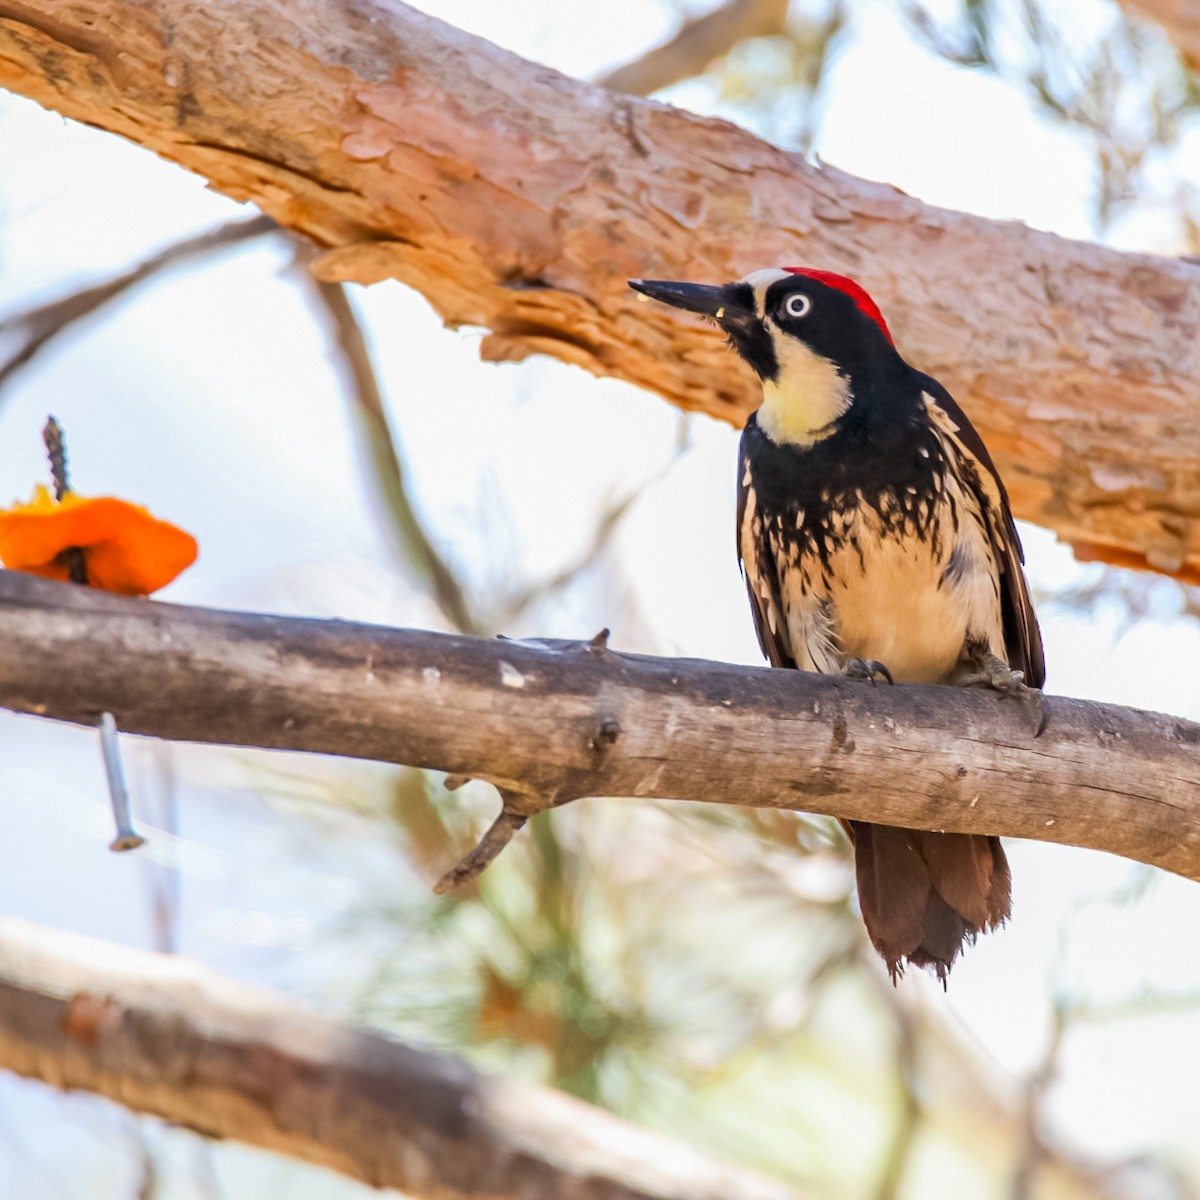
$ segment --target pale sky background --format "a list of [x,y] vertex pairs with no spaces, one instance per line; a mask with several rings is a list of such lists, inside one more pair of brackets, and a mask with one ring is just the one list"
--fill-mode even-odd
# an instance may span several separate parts
[[[363,481],[363,466],[323,331],[288,278],[287,253],[259,243],[159,280],[72,332],[0,397],[0,501],[25,495],[46,476],[39,432],[50,410],[66,427],[77,489],[142,501],[199,537],[201,562],[162,595],[165,600],[437,627],[435,611],[397,575]],[[140,855],[111,855],[100,761],[90,733],[0,714],[0,789],[7,825],[0,847],[0,911],[124,942],[149,945],[149,897],[158,862],[178,865],[183,879],[182,947],[227,973],[260,980],[336,1011],[369,969],[369,945],[317,936],[395,869],[394,857],[344,853],[338,816],[324,813],[321,836],[263,804],[257,785],[283,758],[126,741],[127,764],[146,804],[165,769],[178,772],[183,835],[172,839],[148,816],[153,845]],[[499,368],[477,362],[478,334],[445,332],[421,298],[393,284],[357,291],[414,489],[448,556],[479,584],[501,584],[516,553],[531,576],[551,571],[584,546],[599,503],[662,471],[679,438],[680,414],[653,396],[546,360]],[[890,8],[866,2],[827,92],[816,152],[844,170],[893,183],[926,201],[1090,238],[1091,154],[1004,83],[943,65],[915,46]],[[978,1047],[1016,1080],[1039,1062],[1048,1028],[1047,998],[1056,987],[1110,1002],[1200,995],[1200,887],[1157,874],[1139,906],[1091,903],[1138,876],[1131,863],[1068,848],[1010,843],[1017,895],[1011,926],[983,940],[957,965],[947,997],[923,976],[904,984],[929,990]],[[0,98],[0,315],[101,277],[186,234],[231,218],[238,208],[186,173],[118,140],[72,125],[17,98]],[[639,501],[619,534],[606,586],[580,586],[512,632],[588,636],[607,623],[605,596],[635,586],[632,627],[613,627],[616,647],[760,663],[732,553],[734,430],[698,417],[688,422],[690,449]],[[1104,1157],[1163,1147],[1200,1170],[1200,1017],[1184,1006],[1175,1014],[1081,1028],[1069,1036],[1049,1110],[1066,1143]],[[61,1099],[45,1090],[0,1076],[0,1197],[129,1196],[130,1118],[92,1098]],[[1168,611],[1119,639],[1115,613],[1081,620],[1043,609],[1050,691],[1199,716],[1200,651],[1196,624],[1173,617]],[[434,0],[416,6],[527,56],[587,78],[669,34],[674,17],[658,0],[609,0],[598,6],[506,0]],[[360,1189],[247,1151],[221,1149],[224,1195],[351,1196]],[[1060,587],[1080,571],[1045,531],[1024,531],[1034,587]],[[1154,213],[1118,224],[1111,241],[1145,249],[1167,249],[1168,224]],[[674,89],[670,100],[699,111],[718,110],[712,87],[701,80]],[[187,1167],[168,1194],[190,1197]],[[1102,20],[1103,5],[1085,6],[1080,21]],[[452,470],[442,450],[450,429],[456,443]]]

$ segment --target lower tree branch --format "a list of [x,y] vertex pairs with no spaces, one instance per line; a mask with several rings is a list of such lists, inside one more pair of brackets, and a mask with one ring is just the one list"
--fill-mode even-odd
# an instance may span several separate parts
[[66,1090],[85,1089],[212,1138],[229,1138],[328,1167],[370,1184],[438,1200],[535,1196],[543,1200],[799,1200],[794,1192],[743,1171],[707,1160],[684,1146],[548,1089],[482,1076],[458,1060],[420,1052],[374,1033],[316,1016],[270,993],[223,978],[192,961],[141,951],[0,917],[0,1067]]
[[1036,737],[1037,713],[1015,700],[964,689],[908,685],[887,687],[804,673],[614,653],[602,642],[526,642],[479,639],[340,622],[223,612],[132,599],[0,571],[0,707],[90,725],[109,710],[125,731],[173,739],[319,752],[388,761],[490,780],[523,816],[585,796],[660,797],[803,810],[926,829],[1008,835],[1093,847],[1200,879],[1200,727],[1177,718],[1055,696],[1044,733]]

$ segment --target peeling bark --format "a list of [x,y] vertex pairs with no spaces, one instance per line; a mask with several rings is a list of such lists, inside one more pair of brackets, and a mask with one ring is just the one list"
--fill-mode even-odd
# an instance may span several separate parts
[[659,797],[800,810],[922,829],[1016,836],[1104,849],[1200,880],[1200,726],[1175,718],[1059,697],[1050,697],[1047,728],[1036,737],[1040,714],[1018,701],[967,689],[910,685],[878,686],[808,673],[615,653],[598,640],[548,643],[480,639],[341,622],[213,611],[132,599],[0,571],[0,707],[86,724],[111,711],[123,731],[174,739],[321,752],[400,763],[489,780],[502,791],[507,823],[585,796]]
[[629,275],[723,281],[765,265],[799,261],[852,273],[880,300],[905,355],[948,385],[977,421],[1008,483],[1018,515],[1053,529],[1087,555],[1200,579],[1200,266],[1119,252],[920,204],[890,187],[812,166],[727,124],[573,80],[386,0],[0,0],[0,84],[78,119],[119,133],[205,176],[229,195],[250,201],[326,249],[317,268],[325,279],[369,282],[393,276],[423,292],[449,324],[486,326],[483,355],[501,361],[539,352],[653,389],[675,404],[739,424],[756,401],[756,387],[715,332],[683,314],[636,305],[624,282]]

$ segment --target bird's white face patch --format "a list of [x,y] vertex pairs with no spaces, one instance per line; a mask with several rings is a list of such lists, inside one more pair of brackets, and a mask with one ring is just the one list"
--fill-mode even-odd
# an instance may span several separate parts
[[779,269],[763,269],[745,276],[740,282],[750,287],[754,296],[756,313],[771,336],[779,369],[777,379],[763,383],[763,402],[758,414],[758,424],[772,441],[809,447],[832,432],[830,426],[849,407],[852,398],[848,381],[840,374],[832,361],[817,354],[796,337],[785,332],[767,315],[765,298],[768,288],[776,282],[794,277],[789,272]]

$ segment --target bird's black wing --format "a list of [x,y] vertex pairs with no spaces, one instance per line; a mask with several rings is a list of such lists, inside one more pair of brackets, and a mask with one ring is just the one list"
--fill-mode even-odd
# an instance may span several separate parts
[[787,647],[785,618],[780,592],[778,570],[774,554],[768,542],[764,523],[757,519],[757,501],[752,470],[746,448],[746,433],[743,433],[739,449],[736,530],[738,558],[747,587],[756,633],[761,650],[773,667],[796,667],[795,662]]
[[973,489],[986,519],[989,537],[1001,574],[1002,619],[1009,667],[1022,670],[1027,686],[1042,688],[1045,677],[1043,644],[1023,568],[1024,554],[1011,512],[1006,489],[981,438],[960,407],[943,386],[929,376],[923,376],[923,391],[945,419],[939,423],[946,434],[956,441],[964,459],[974,470],[963,471],[963,483]]

